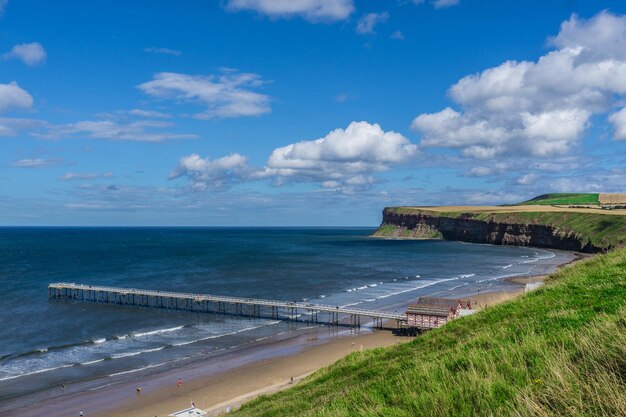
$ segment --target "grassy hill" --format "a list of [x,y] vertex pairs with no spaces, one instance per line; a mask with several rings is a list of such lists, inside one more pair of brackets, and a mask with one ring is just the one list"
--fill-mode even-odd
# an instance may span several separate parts
[[522,205],[599,205],[599,194],[585,193],[553,193],[551,194],[546,194],[538,196],[530,200],[520,203]]
[[[513,206],[507,207],[492,207],[450,206],[448,207],[392,207],[385,209],[391,212],[406,215],[426,214],[430,216],[471,219],[506,224],[533,225],[547,225],[555,228],[559,234],[566,235],[572,233],[578,236],[579,240],[583,242],[590,242],[595,246],[606,250],[626,245],[626,215],[623,210],[607,210],[591,209],[587,210],[571,209],[558,209],[550,207]],[[376,231],[375,236],[395,236],[397,226],[384,224]]]
[[537,416],[614,416],[626,414],[626,250],[618,250],[564,269],[553,275],[544,287],[510,302],[495,306],[427,333],[411,342],[393,347],[353,353],[329,367],[317,372],[295,387],[270,396],[265,396],[245,405],[234,416]]

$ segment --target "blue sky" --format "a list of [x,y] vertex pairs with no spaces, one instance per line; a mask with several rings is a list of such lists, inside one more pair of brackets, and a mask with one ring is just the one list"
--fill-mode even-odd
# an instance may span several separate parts
[[626,5],[619,1],[556,1],[264,0],[99,2],[0,0],[0,225],[298,225],[357,226],[378,224],[384,205],[495,204],[519,201],[546,192],[623,191],[626,187]]

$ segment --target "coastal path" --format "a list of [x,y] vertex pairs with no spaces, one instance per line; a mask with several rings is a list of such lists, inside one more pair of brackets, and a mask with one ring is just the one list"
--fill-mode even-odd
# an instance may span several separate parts
[[140,289],[99,286],[61,282],[48,284],[48,295],[49,299],[65,299],[77,301],[190,311],[219,314],[225,314],[282,320],[299,321],[332,325],[348,325],[352,327],[360,327],[362,318],[371,318],[374,328],[382,328],[386,320],[395,320],[397,328],[406,323],[406,315],[383,311],[298,302],[290,302],[273,300],[175,292]]

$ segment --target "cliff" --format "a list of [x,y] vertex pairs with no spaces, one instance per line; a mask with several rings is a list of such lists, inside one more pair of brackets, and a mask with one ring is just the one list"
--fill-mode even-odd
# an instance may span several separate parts
[[423,209],[397,207],[399,208],[384,208],[382,224],[373,236],[418,239],[437,239],[503,245],[530,246],[593,253],[607,250],[624,244],[626,240],[626,216],[615,216],[603,214],[573,212],[569,211],[557,212],[472,212],[445,212]]

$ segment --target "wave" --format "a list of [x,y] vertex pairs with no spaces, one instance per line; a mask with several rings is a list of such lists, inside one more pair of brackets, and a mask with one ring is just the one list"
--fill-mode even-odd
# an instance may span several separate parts
[[172,344],[172,346],[177,347],[183,346],[203,341],[222,337],[232,335],[259,328],[276,324],[282,322],[279,320],[277,321],[273,321],[269,323],[257,326],[248,327],[234,331],[221,334],[212,335],[189,341],[181,342]]
[[147,349],[139,351],[129,352],[111,355],[111,359],[116,359],[133,356],[139,355],[144,353],[148,353],[162,350],[168,346],[166,345],[167,346],[162,346],[157,348]]
[[159,329],[151,331],[135,333],[132,334],[132,337],[138,338],[141,337],[171,332],[179,330],[185,327],[184,325],[180,325],[182,326],[178,326],[169,328]]
[[14,379],[27,376],[32,375],[38,374],[55,370],[72,367],[76,365],[74,364],[67,364],[56,367],[48,368],[47,368],[34,371],[31,372],[18,375],[14,375],[6,377],[0,377],[0,381],[2,381]]
[[512,267],[513,265],[514,264],[509,264],[507,265],[502,267],[502,269],[507,269]]
[[169,362],[162,362],[164,363],[160,363],[146,366],[126,371],[123,371],[115,373],[109,374],[108,377],[113,377],[125,374],[133,373],[148,369],[165,365]]
[[105,358],[101,358],[101,359],[79,363],[78,365],[84,366],[93,364],[97,363],[102,362],[106,359]]
[[459,277],[455,277],[453,278],[449,278],[432,281],[420,281],[424,284],[413,287],[399,291],[392,292],[388,294],[382,295],[375,299],[382,299],[401,294],[413,291],[434,285],[444,282],[451,281],[459,279]]
[[100,344],[106,342],[106,339],[104,338],[99,338],[101,339],[96,339],[91,342],[95,344]]

